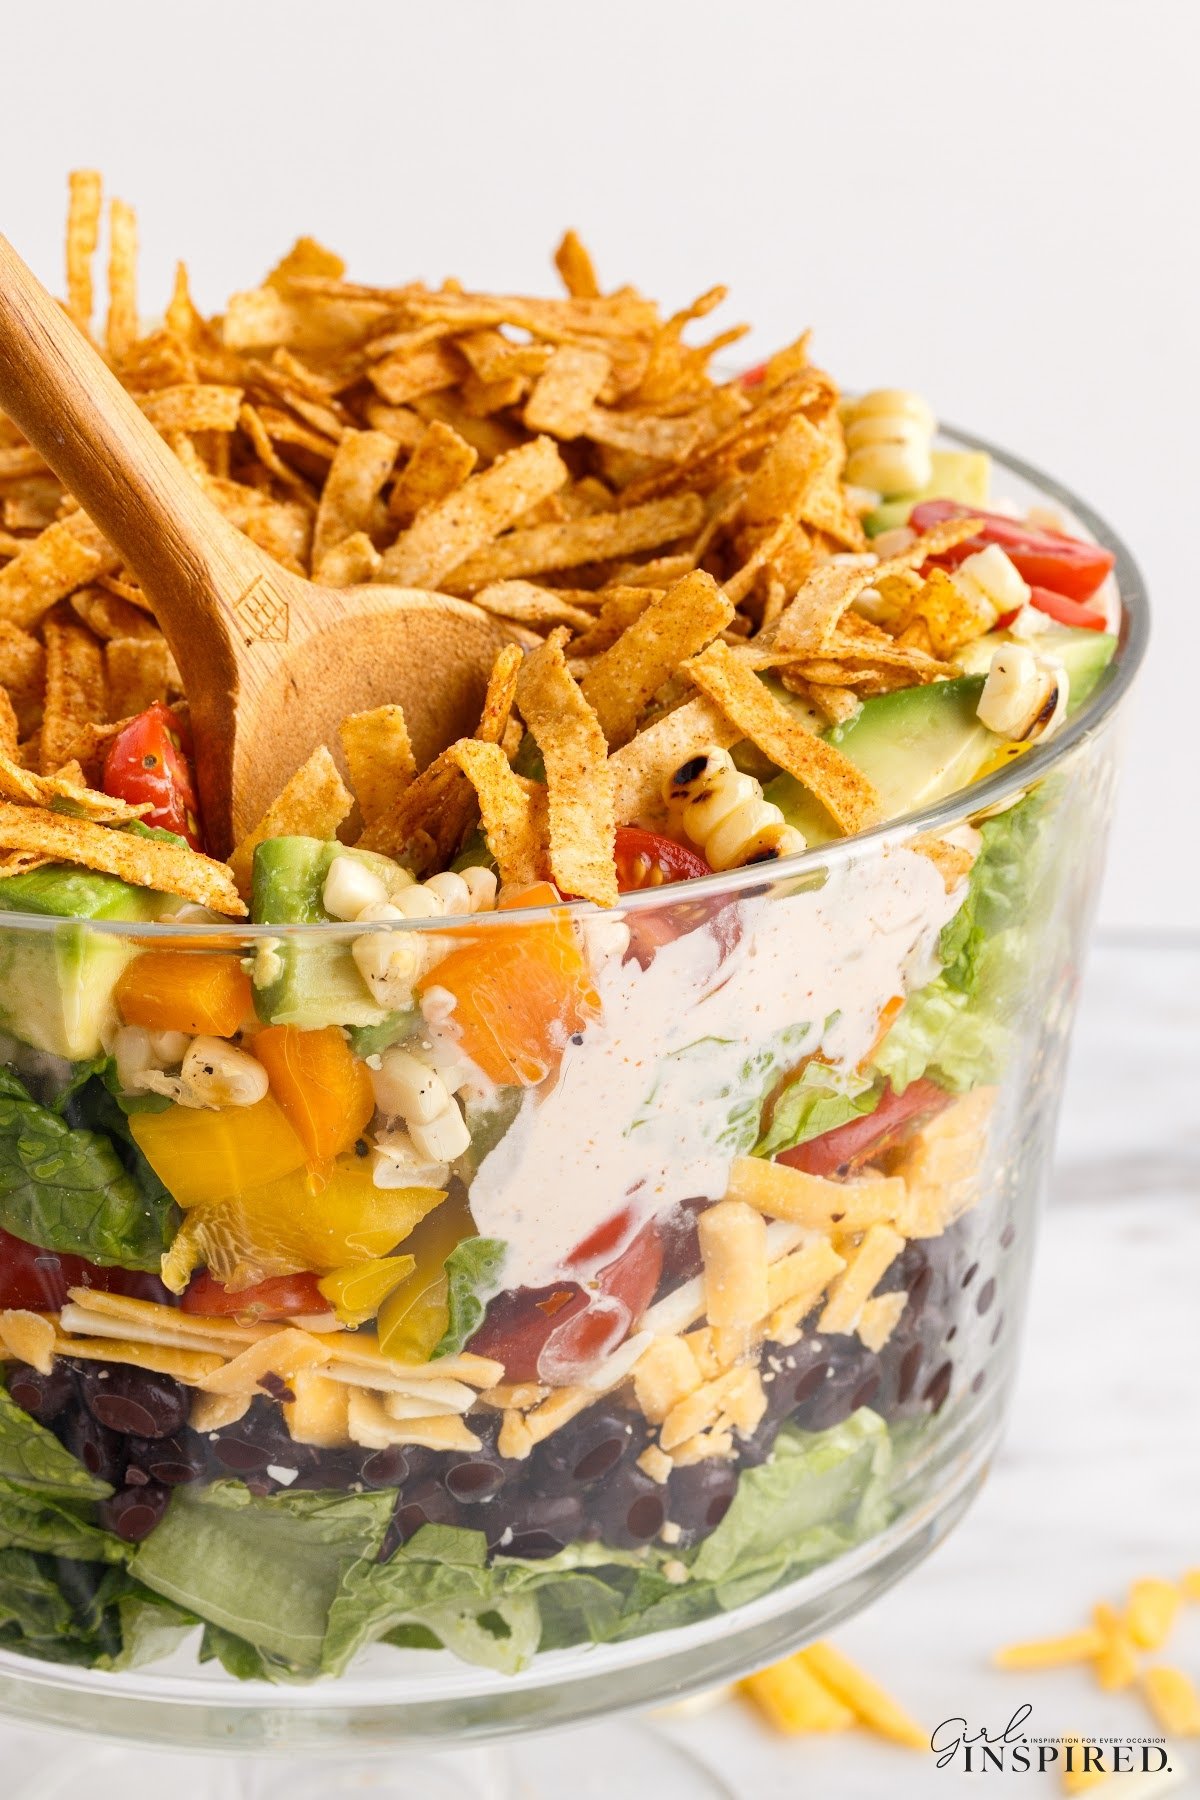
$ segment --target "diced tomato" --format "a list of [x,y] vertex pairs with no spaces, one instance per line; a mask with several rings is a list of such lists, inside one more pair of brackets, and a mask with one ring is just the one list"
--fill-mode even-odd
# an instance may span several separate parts
[[909,521],[914,530],[923,531],[936,524],[955,518],[979,518],[985,522],[982,532],[936,557],[934,561],[952,568],[992,542],[1003,549],[1030,587],[1045,589],[1077,601],[1086,601],[1096,592],[1114,565],[1115,557],[1101,546],[950,500],[928,500],[913,506]]
[[1106,631],[1108,622],[1104,614],[1064,595],[1043,587],[1033,586],[1031,590],[1031,604],[1057,622],[1067,626],[1098,631]]
[[69,1288],[82,1287],[170,1304],[175,1302],[155,1274],[98,1265],[76,1255],[51,1251],[31,1244],[0,1229],[0,1310],[12,1308],[39,1311],[57,1310],[67,1302]]
[[892,1146],[907,1129],[938,1114],[953,1097],[926,1078],[911,1083],[900,1095],[887,1085],[875,1110],[778,1155],[775,1160],[810,1174],[823,1177],[854,1170]]
[[145,824],[165,829],[185,838],[196,850],[204,848],[196,787],[177,716],[160,701],[132,719],[116,736],[106,756],[103,774],[103,792],[133,804],[149,802],[152,810],[143,816]]
[[[665,836],[637,827],[618,825],[615,856],[619,891],[624,894],[684,882],[713,872],[705,859],[695,850]],[[736,911],[721,900],[672,902],[629,915],[630,955],[645,969],[659,947],[710,922],[724,956],[729,953],[739,936]]]
[[256,1320],[279,1319],[298,1316],[315,1316],[332,1311],[329,1302],[321,1292],[316,1273],[303,1273],[266,1279],[250,1287],[231,1291],[205,1271],[194,1276],[182,1298],[182,1311],[212,1317],[238,1316]]
[[606,1241],[611,1226],[628,1221],[622,1213],[578,1247],[566,1261],[587,1283],[567,1278],[542,1289],[517,1289],[498,1296],[490,1303],[484,1323],[469,1342],[470,1350],[503,1362],[507,1381],[549,1380],[556,1383],[568,1382],[623,1341],[649,1304],[658,1286],[662,1267],[662,1244],[656,1224],[651,1220],[614,1259],[592,1273],[585,1265],[610,1246]]

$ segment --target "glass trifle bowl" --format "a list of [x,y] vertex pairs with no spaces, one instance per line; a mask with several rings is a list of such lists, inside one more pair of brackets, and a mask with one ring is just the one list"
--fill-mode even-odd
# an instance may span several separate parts
[[[970,1502],[996,1446],[1011,1385],[1039,1198],[1047,1177],[1073,1003],[1113,789],[1120,707],[1145,648],[1146,614],[1136,567],[1105,524],[1051,481],[992,448],[1013,500],[1058,504],[1116,554],[1120,640],[1109,666],[1075,671],[1073,712],[1060,733],[955,792],[951,768],[920,809],[890,825],[783,860],[626,896],[615,909],[540,905],[363,926],[287,919],[247,926],[7,912],[0,924],[7,1216],[30,1224],[5,1240],[0,1487],[0,1708],[25,1719],[160,1745],[288,1751],[470,1743],[592,1718],[714,1684],[784,1653],[867,1602],[933,1547]],[[271,1090],[246,1107],[195,1111],[173,1104],[169,1087],[124,1107],[108,1068],[112,995],[137,986],[139,962],[166,954],[249,982]],[[409,1017],[339,1019],[357,1073],[319,1051],[365,935],[406,933],[421,972]],[[425,1130],[415,1058],[457,1094],[468,1143]],[[283,1317],[265,1317],[240,1274],[252,1264],[291,1295]],[[97,1255],[106,1219],[138,1256]]]

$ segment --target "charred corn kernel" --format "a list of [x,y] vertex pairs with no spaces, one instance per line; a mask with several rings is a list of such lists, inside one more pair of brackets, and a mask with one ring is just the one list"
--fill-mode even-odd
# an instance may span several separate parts
[[689,839],[701,847],[711,867],[719,870],[798,853],[807,846],[803,835],[786,822],[780,809],[764,798],[762,787],[754,777],[737,770],[727,750],[712,745],[679,766],[665,782],[662,790],[673,816]]
[[432,1161],[450,1163],[466,1151],[471,1141],[470,1134],[458,1104],[449,1098],[446,1106],[436,1117],[426,1122],[409,1121],[409,1134],[418,1152]]
[[800,1654],[745,1678],[737,1684],[739,1689],[778,1730],[789,1735],[846,1730],[855,1723],[855,1714],[815,1676],[803,1661]]
[[1095,1626],[1057,1637],[1021,1642],[1004,1647],[996,1652],[993,1660],[996,1667],[1007,1670],[1037,1670],[1067,1666],[1074,1663],[1092,1661],[1102,1653],[1105,1647],[1105,1634]]
[[400,891],[395,898],[395,903],[403,915],[408,918],[442,917],[448,909],[440,894],[427,882]]
[[472,866],[461,871],[462,880],[466,883],[471,899],[470,911],[477,912],[495,909],[498,890],[498,879],[494,870],[480,866]]
[[370,1073],[376,1104],[380,1112],[390,1117],[401,1117],[408,1123],[426,1124],[435,1119],[450,1106],[450,1092],[440,1074],[409,1051],[397,1046],[388,1049],[382,1055],[379,1069]]
[[885,1737],[909,1747],[923,1750],[928,1748],[929,1734],[875,1682],[830,1643],[818,1641],[799,1652],[799,1658],[814,1676],[864,1723]]
[[153,1052],[149,1031],[142,1027],[125,1025],[118,1029],[113,1040],[112,1048],[118,1083],[125,1093],[135,1092],[138,1077],[158,1064]]
[[[352,956],[359,971],[378,1004],[397,1010],[411,1004],[413,985],[422,969],[420,948],[413,933],[405,931],[376,931],[357,937],[351,947]],[[396,904],[378,901],[365,907],[356,921],[374,923],[407,917]]]
[[972,601],[991,606],[993,617],[1019,610],[1029,601],[1032,591],[1010,559],[999,545],[992,544],[966,558],[953,573],[952,580]]
[[215,1108],[230,1106],[252,1107],[266,1096],[269,1084],[267,1071],[254,1057],[219,1038],[202,1036],[193,1039],[181,1066],[180,1079],[191,1104]]
[[324,884],[322,897],[324,908],[333,918],[346,921],[358,920],[366,907],[385,902],[388,896],[385,885],[378,875],[356,858],[348,855],[338,855],[332,859]]
[[1130,1588],[1124,1622],[1127,1633],[1140,1648],[1151,1650],[1160,1649],[1169,1636],[1183,1598],[1175,1585],[1158,1578],[1144,1578],[1134,1582]]
[[1065,719],[1070,684],[1064,667],[1054,659],[1038,657],[1027,645],[1013,643],[995,650],[976,713],[984,727],[1018,743],[1048,737]]
[[150,1049],[154,1058],[161,1066],[166,1067],[181,1063],[192,1040],[187,1032],[175,1030],[162,1030],[149,1032]]
[[885,500],[922,491],[932,480],[932,438],[937,425],[928,406],[920,396],[905,390],[874,390],[851,404],[843,418],[848,455],[843,477],[847,483],[877,491]]
[[1183,1670],[1167,1665],[1156,1665],[1146,1670],[1143,1676],[1143,1687],[1148,1704],[1156,1719],[1165,1731],[1175,1736],[1200,1736],[1200,1698],[1190,1677]]
[[462,875],[452,870],[433,875],[423,884],[425,891],[441,901],[444,911],[449,914],[468,914],[472,909],[472,890]]
[[1137,1676],[1138,1666],[1134,1645],[1125,1628],[1122,1618],[1112,1606],[1105,1602],[1099,1602],[1093,1610],[1093,1622],[1105,1635],[1105,1647],[1095,1660],[1095,1674],[1099,1685],[1107,1691],[1116,1691],[1131,1686]]

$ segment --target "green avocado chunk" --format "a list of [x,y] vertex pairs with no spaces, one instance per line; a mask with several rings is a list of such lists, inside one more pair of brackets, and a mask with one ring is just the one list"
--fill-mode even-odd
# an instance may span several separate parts
[[[866,700],[851,719],[827,732],[826,737],[863,771],[877,791],[885,818],[899,818],[967,785],[1002,740],[980,723],[975,713],[984,682],[982,673],[907,688]],[[813,796],[792,775],[780,774],[765,787],[765,797],[780,807],[788,821],[803,831],[810,843],[826,842],[836,835],[831,820]]]
[[76,921],[52,930],[0,928],[0,1028],[35,1048],[74,1061],[86,1061],[99,1054],[104,1036],[117,1023],[113,995],[119,974],[136,951],[135,945],[89,930],[88,921],[114,920],[145,921],[155,919],[178,902],[110,875],[62,865],[52,865],[0,880],[0,912],[23,913]]
[[883,502],[864,517],[864,529],[872,537],[907,523],[913,506],[920,501],[935,498],[954,500],[964,505],[986,507],[989,498],[990,476],[990,458],[986,452],[934,449],[931,454],[932,472],[929,484],[920,492]]
[[[266,1023],[293,1024],[303,1029],[319,1029],[328,1025],[377,1028],[391,1022],[394,1016],[372,998],[346,943],[328,945],[282,940],[274,947],[259,951],[252,979],[256,1013]],[[325,879],[335,856],[347,856],[373,870],[389,885],[396,877],[397,865],[385,856],[346,847],[335,840],[290,836],[266,840],[256,848],[253,867],[251,913],[254,923],[314,925],[333,921],[322,902]]]

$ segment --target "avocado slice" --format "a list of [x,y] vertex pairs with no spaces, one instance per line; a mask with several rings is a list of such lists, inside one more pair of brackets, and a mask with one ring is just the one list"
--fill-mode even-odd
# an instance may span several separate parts
[[[824,734],[873,782],[886,818],[900,817],[966,786],[1003,741],[980,723],[975,713],[985,680],[983,674],[970,674],[867,699],[852,718]],[[823,843],[837,835],[825,810],[795,778],[785,772],[765,786],[765,797],[779,806],[788,822],[801,829],[810,843]]]
[[[1113,660],[1118,644],[1116,634],[1069,626],[1051,625],[1031,639],[1023,640],[1036,654],[1055,658],[1063,664],[1069,680],[1068,714],[1073,713],[1089,699],[1101,683]],[[994,650],[1016,641],[1008,631],[996,631],[980,637],[964,647],[957,659],[965,673],[987,674]]]
[[51,865],[0,880],[0,912],[23,913],[74,921],[49,932],[0,927],[0,1027],[26,1044],[74,1062],[94,1058],[117,1021],[113,995],[118,976],[138,950],[134,944],[89,930],[87,921],[111,920],[150,921],[179,905],[177,901],[106,874],[64,865]]
[[[374,1001],[355,964],[348,944],[291,943],[286,940],[258,954],[252,979],[256,1012],[265,1023],[293,1024],[303,1029],[319,1029],[330,1024],[377,1029],[390,1023],[395,1016]],[[251,913],[254,923],[310,925],[333,922],[323,903],[324,883],[334,856],[347,855],[376,872],[389,887],[398,873],[397,865],[389,858],[368,851],[349,849],[335,840],[286,835],[258,844],[253,863]]]
[[907,523],[913,506],[920,501],[934,498],[949,499],[971,506],[986,507],[990,489],[990,458],[986,452],[936,449],[931,452],[932,474],[929,484],[919,492],[882,503],[864,517],[864,528],[870,537]]

